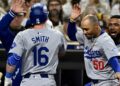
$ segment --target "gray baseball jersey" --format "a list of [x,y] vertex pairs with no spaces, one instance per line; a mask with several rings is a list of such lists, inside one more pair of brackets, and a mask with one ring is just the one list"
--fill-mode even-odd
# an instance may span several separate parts
[[63,35],[58,31],[56,31],[52,29],[28,29],[26,30],[21,32],[15,37],[12,48],[11,49],[9,52],[10,53],[14,53],[21,57],[22,59],[22,75],[24,75],[28,73],[45,72],[49,74],[54,74],[56,73],[56,69],[58,64],[58,54],[60,51],[61,50],[66,49],[66,42]]
[[102,34],[98,37],[90,40],[87,39],[85,35],[83,35],[83,31],[82,30],[78,30],[80,31],[77,31],[76,36],[77,40],[81,43],[84,43],[84,56],[85,66],[88,77],[92,78],[90,79],[105,80],[110,79],[114,79],[114,72],[110,66],[108,65],[108,61],[110,58],[118,55],[118,50],[110,36],[106,33],[106,32]]

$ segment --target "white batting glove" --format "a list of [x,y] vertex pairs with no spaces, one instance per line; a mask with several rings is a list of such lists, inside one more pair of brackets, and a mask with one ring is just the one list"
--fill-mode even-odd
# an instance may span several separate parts
[[4,86],[12,86],[12,82],[11,78],[9,78],[5,77]]
[[3,74],[4,73],[0,72],[0,83],[1,85],[1,81]]

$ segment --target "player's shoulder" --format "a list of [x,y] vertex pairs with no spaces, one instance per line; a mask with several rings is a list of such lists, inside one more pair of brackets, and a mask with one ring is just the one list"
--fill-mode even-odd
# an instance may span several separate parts
[[18,34],[24,35],[25,34],[30,33],[32,29],[30,27],[29,29],[25,29],[25,30],[19,32]]
[[105,32],[101,35],[100,35],[99,39],[100,43],[104,43],[113,42],[112,38],[109,36],[107,32]]
[[31,33],[30,29],[26,29],[22,31],[18,31],[20,32],[15,36],[22,38],[22,39],[29,35],[30,33],[31,35],[30,31]]
[[107,34],[109,33],[105,32],[103,32],[105,33],[101,34],[99,38],[103,40],[108,40],[112,38]]

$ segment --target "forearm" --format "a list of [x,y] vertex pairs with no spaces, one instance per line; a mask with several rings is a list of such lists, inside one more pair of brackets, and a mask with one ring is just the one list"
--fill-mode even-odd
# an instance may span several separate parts
[[15,70],[16,66],[20,60],[20,57],[16,54],[11,53],[13,54],[9,55],[7,62],[6,69],[6,77],[8,78],[12,78],[12,76]]
[[11,73],[14,72],[16,66],[12,66],[8,64],[6,66],[6,71]]
[[8,64],[6,66],[6,75],[4,75],[8,78],[12,78],[13,74],[15,70],[15,67],[17,66],[12,66]]
[[12,86],[12,78],[14,73],[15,67],[16,66],[12,66],[8,64],[6,66],[6,71],[4,83],[4,86]]
[[77,41],[76,36],[77,35],[75,35],[77,31],[76,24],[75,22],[69,22],[68,27],[68,28],[67,32],[70,39],[74,41]]

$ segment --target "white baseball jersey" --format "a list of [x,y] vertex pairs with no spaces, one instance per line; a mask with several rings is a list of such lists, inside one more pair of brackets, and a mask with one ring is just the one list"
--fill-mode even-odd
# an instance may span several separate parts
[[116,45],[119,51],[118,55],[120,56],[120,44],[118,44]]
[[110,36],[105,32],[98,37],[90,40],[87,39],[85,35],[83,35],[83,31],[82,30],[78,30],[80,31],[77,31],[76,36],[77,40],[81,43],[81,42],[84,43],[84,56],[85,66],[88,77],[92,78],[90,79],[95,79],[99,80],[100,79],[104,80],[109,79],[114,79],[114,72],[110,65],[108,65],[108,61],[111,57],[118,56],[118,50]]
[[52,29],[28,29],[19,33],[18,34],[15,38],[11,49],[9,52],[10,53],[14,53],[21,57],[22,59],[22,75],[24,75],[28,73],[44,72],[50,74],[54,74],[56,73],[56,69],[58,64],[58,52],[61,50],[66,49],[66,42],[63,35],[58,31],[56,31]]
[[118,44],[116,45],[119,51],[120,51],[120,44]]

